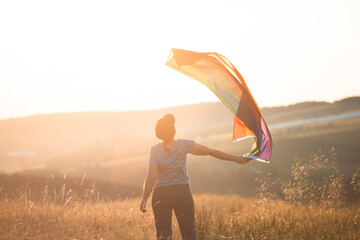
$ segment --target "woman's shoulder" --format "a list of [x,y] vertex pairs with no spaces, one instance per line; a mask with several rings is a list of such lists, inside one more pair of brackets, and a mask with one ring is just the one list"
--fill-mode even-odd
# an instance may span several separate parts
[[155,150],[159,148],[160,146],[161,148],[161,143],[159,142],[151,146],[151,150]]
[[183,138],[179,138],[181,139],[177,139],[178,143],[184,144],[185,142],[185,144],[190,143],[194,143],[195,141],[191,139]]
[[178,143],[179,149],[182,151],[180,152],[187,153],[192,152],[193,149],[195,144],[195,141],[191,139],[178,139]]

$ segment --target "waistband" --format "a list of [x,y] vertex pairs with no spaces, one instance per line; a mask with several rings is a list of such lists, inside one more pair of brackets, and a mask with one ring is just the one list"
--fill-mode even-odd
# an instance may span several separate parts
[[173,185],[159,186],[155,187],[154,185],[154,190],[172,189],[181,188],[190,188],[190,184],[171,184]]

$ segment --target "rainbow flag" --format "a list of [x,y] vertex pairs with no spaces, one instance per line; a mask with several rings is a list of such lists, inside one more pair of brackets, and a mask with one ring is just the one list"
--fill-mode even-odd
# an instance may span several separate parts
[[179,49],[171,49],[166,65],[200,82],[209,88],[234,114],[233,140],[236,141],[251,137],[255,137],[255,142],[250,152],[244,155],[248,158],[265,162],[269,162],[272,150],[272,139],[267,126],[261,114],[258,106],[241,75],[231,63],[223,56],[214,52],[202,53]]

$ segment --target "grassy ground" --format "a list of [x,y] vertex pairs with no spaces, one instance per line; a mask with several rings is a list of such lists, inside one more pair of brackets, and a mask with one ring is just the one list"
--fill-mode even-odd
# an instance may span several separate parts
[[[262,199],[247,199],[234,195],[206,195],[194,195],[196,214],[196,222],[198,239],[357,239],[360,235],[360,211],[358,206],[350,206],[339,208],[323,208],[312,205],[306,207],[302,206],[293,206],[288,203],[278,200],[273,201]],[[138,210],[139,199],[129,199],[110,202],[92,201],[70,201],[66,203],[57,203],[42,201],[33,202],[24,197],[14,200],[0,199],[0,239],[148,239],[155,239],[155,228],[151,206],[147,206],[149,210],[145,215]],[[175,218],[173,218],[174,239],[181,239]]]

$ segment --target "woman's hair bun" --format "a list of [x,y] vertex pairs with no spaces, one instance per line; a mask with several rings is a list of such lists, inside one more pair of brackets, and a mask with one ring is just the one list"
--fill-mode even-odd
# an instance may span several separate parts
[[175,117],[171,114],[166,114],[166,116],[165,114],[163,118],[166,119],[168,119],[171,123],[172,124],[174,125],[175,123]]
[[174,136],[176,132],[175,127],[175,117],[171,114],[167,114],[158,120],[155,128],[155,132],[157,137],[165,142],[166,142],[172,139]]

